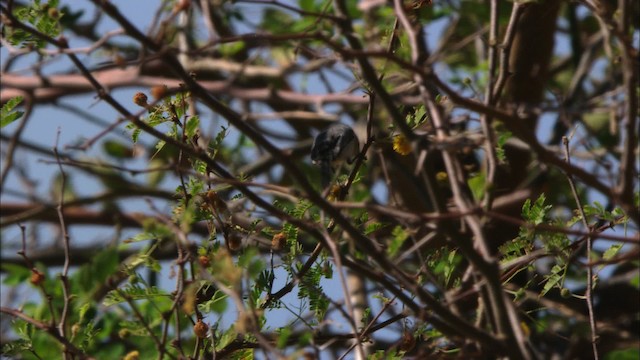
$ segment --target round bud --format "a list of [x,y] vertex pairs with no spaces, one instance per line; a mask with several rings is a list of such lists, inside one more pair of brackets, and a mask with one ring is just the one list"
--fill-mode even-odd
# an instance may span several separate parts
[[30,281],[33,285],[40,285],[45,279],[45,277],[43,273],[34,268],[32,271]]
[[201,266],[206,268],[207,267],[210,265],[210,259],[208,256],[204,255],[200,255],[198,258],[198,261]]
[[112,60],[115,65],[121,68],[123,68],[126,66],[126,62],[127,63],[125,58],[119,54],[115,54],[114,56],[113,54]]
[[332,184],[330,188],[328,193],[327,198],[330,201],[335,201],[339,199],[342,189],[341,185],[337,184]]
[[123,359],[124,360],[138,360],[140,357],[140,355],[138,351],[132,351],[128,353],[127,353]]
[[400,350],[405,352],[409,352],[410,351],[415,347],[416,341],[415,337],[409,331],[405,331],[403,334],[402,339],[400,345]]
[[59,36],[57,40],[62,48],[68,48],[68,42],[67,38],[61,35],[62,36]]
[[191,5],[191,1],[189,0],[181,0],[177,1],[174,7],[174,11],[176,12],[185,11],[189,9]]
[[55,19],[57,19],[58,18],[60,14],[57,8],[53,7],[51,8],[49,8],[47,12],[49,17]]
[[74,337],[78,334],[81,329],[81,325],[78,323],[74,323],[71,328],[72,336]]
[[154,86],[150,89],[151,95],[152,95],[154,99],[159,100],[163,98],[167,95],[168,89],[169,88],[165,85],[157,85],[159,86]]
[[193,327],[194,333],[198,338],[204,338],[207,336],[209,328],[207,324],[203,323],[201,319],[199,319]]
[[400,134],[393,137],[393,150],[397,153],[401,155],[405,156],[411,153],[412,149],[412,146],[410,142],[405,136]]
[[286,235],[282,232],[278,232],[280,233],[275,234],[272,239],[272,249],[278,251],[282,250],[286,244]]
[[236,232],[232,232],[225,236],[226,243],[229,250],[234,251],[236,251],[240,249],[242,244],[242,239],[241,235]]
[[448,181],[448,175],[446,172],[442,171],[441,171],[436,174],[436,180],[440,183],[447,183]]
[[227,206],[224,200],[218,195],[216,191],[212,190],[211,190],[207,192],[206,197],[209,203],[215,211],[219,213],[227,210]]
[[146,108],[148,105],[148,96],[141,92],[139,92],[134,95],[133,100],[134,103],[139,106],[144,107]]

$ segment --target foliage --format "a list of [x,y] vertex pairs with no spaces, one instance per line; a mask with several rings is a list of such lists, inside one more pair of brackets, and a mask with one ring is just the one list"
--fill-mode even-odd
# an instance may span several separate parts
[[[476,2],[299,0],[288,2],[237,1],[205,2],[179,0],[142,4],[90,1],[88,10],[70,2],[32,0],[0,3],[3,30],[1,112],[2,158],[2,356],[14,358],[219,359],[349,357],[376,359],[429,358],[505,358],[562,357],[620,359],[637,357],[640,289],[638,252],[637,85],[637,48],[639,4],[629,0],[595,9],[592,2],[500,1]],[[307,160],[313,136],[336,120],[354,125],[362,151],[352,164],[332,164],[333,180],[326,189],[320,188],[320,170]],[[54,144],[42,137],[51,124],[59,127]],[[554,47],[554,38],[570,47]]]
[[23,100],[23,96],[18,96],[11,99],[4,104],[0,110],[0,127],[4,127],[9,124],[22,117],[22,115],[25,113],[21,111],[14,111],[17,105],[19,105]]

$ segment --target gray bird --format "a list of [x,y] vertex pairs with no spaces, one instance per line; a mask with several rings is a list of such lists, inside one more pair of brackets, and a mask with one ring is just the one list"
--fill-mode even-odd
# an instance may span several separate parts
[[345,161],[350,164],[355,160],[360,150],[358,138],[351,127],[340,123],[337,123],[318,134],[314,140],[311,152],[311,159],[313,164],[320,165],[321,171],[321,179],[323,188],[327,187],[331,181],[332,176],[334,171]]

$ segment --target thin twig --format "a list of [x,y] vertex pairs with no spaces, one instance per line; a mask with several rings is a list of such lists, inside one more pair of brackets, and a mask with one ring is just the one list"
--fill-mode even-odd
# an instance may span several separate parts
[[329,249],[334,258],[339,279],[344,296],[344,300],[347,307],[348,315],[349,315],[346,319],[350,327],[356,341],[357,355],[357,359],[365,359],[366,357],[364,349],[362,345],[362,334],[359,332],[355,317],[355,312],[349,290],[344,275],[344,270],[341,259],[342,257],[339,253],[338,247],[336,241],[331,238],[328,232],[325,232],[325,238]]
[[[524,338],[513,304],[506,299],[498,275],[496,260],[491,254],[488,247],[488,243],[478,217],[472,213],[464,217],[465,222],[470,228],[475,239],[474,246],[464,240],[458,242],[461,249],[486,280],[488,285],[484,288],[491,306],[486,306],[494,316],[494,324],[498,337],[506,336],[506,345],[507,353],[514,357],[525,359],[530,357],[524,342]],[[442,156],[446,167],[454,201],[461,212],[468,212],[473,206],[468,189],[462,186],[465,182],[461,166],[458,160],[448,151],[443,151]],[[449,136],[447,119],[443,117],[440,110],[435,103],[435,97],[431,94],[426,85],[426,78],[416,72],[416,82],[418,82],[422,98],[427,108],[436,131],[437,140],[445,141]],[[396,0],[394,8],[410,41],[412,52],[412,61],[414,66],[420,66],[420,61],[424,56],[417,32],[406,16],[403,5],[400,1]]]
[[[497,161],[495,135],[491,125],[492,119],[486,114],[482,114],[480,118],[481,127],[485,137],[485,162],[487,167],[486,171],[485,194],[483,201],[485,209],[491,209],[493,200],[493,186],[495,179],[497,165]],[[499,11],[498,6],[499,0],[491,0],[490,11],[490,24],[489,39],[488,62],[489,66],[487,76],[488,76],[484,102],[487,105],[493,105],[493,95],[494,75],[496,68],[497,52],[496,50],[497,42]]]
[[[593,270],[591,265],[587,265],[587,274],[585,296],[588,310],[591,333],[591,341],[594,359],[598,360],[599,356],[597,347],[598,335],[593,306],[593,298],[592,294],[593,286]],[[569,173],[565,173],[571,189],[577,207],[581,217],[581,222],[586,230],[590,229],[584,209],[572,177]],[[586,240],[587,263],[592,264],[592,237],[587,234]],[[565,153],[565,161],[570,164],[569,141],[568,137],[563,137],[562,140]]]
[[[54,149],[53,147],[53,152],[58,163],[61,177],[59,199],[57,210],[64,252],[64,263],[62,272],[60,278],[62,283],[63,297],[63,308],[60,320],[58,326],[58,330],[62,338],[66,337],[66,323],[71,300],[71,296],[68,279],[68,273],[70,265],[70,238],[66,226],[64,216],[64,205],[66,189],[66,175],[63,169],[58,153],[58,143],[60,135],[60,129],[58,129]],[[64,359],[69,359],[69,355],[65,350],[64,355]]]
[[509,61],[510,51],[517,32],[516,27],[522,14],[524,9],[528,5],[518,2],[514,2],[509,24],[508,24],[501,47],[500,64],[500,69],[497,81],[494,84],[491,97],[495,104],[500,98],[503,88],[506,83],[509,76]]

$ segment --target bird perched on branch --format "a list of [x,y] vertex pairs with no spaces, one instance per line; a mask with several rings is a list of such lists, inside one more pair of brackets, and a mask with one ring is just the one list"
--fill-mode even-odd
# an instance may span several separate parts
[[323,188],[327,187],[331,181],[332,176],[334,172],[345,160],[349,165],[356,159],[360,149],[358,138],[352,128],[341,123],[337,123],[318,134],[314,140],[311,152],[311,157],[312,163],[320,166],[321,172],[321,179]]

